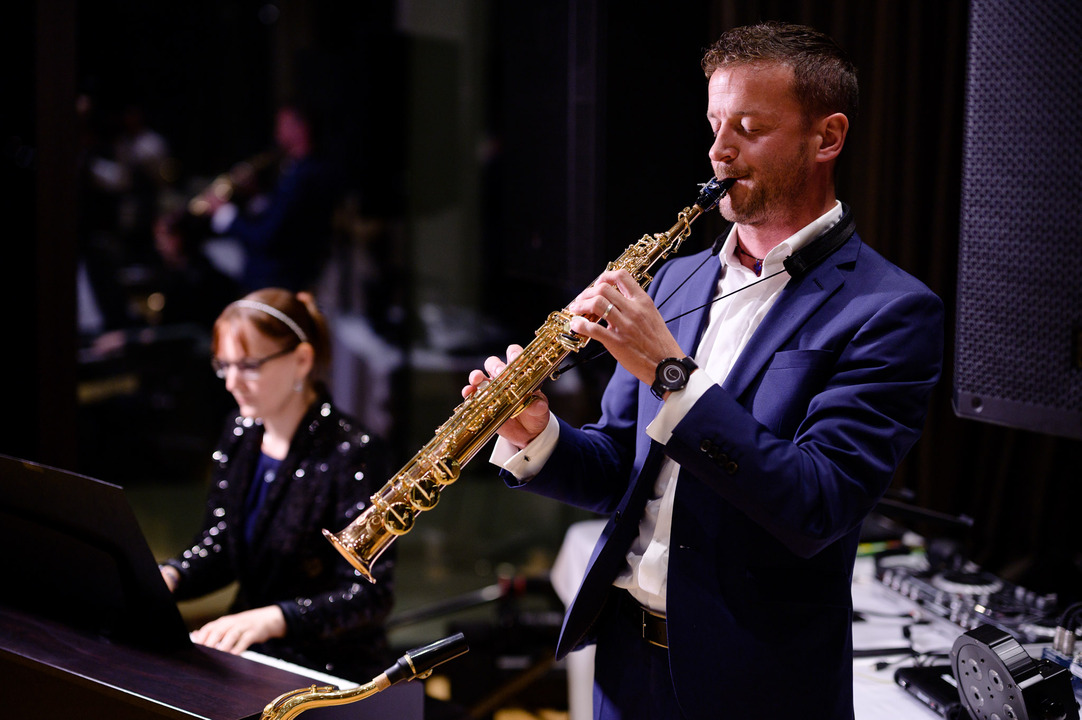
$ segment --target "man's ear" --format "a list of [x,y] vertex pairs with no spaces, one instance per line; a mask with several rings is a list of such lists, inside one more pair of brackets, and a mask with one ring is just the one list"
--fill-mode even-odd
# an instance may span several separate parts
[[820,120],[817,127],[818,145],[815,149],[816,161],[827,162],[836,159],[843,148],[849,125],[848,117],[842,113],[835,113],[824,117]]

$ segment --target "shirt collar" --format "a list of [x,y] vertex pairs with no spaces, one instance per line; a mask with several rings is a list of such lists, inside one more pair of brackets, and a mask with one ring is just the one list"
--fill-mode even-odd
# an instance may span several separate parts
[[[762,276],[765,276],[782,269],[784,260],[818,237],[824,234],[840,221],[843,214],[843,208],[840,200],[836,200],[835,205],[826,212],[770,250],[763,260]],[[737,256],[736,251],[737,229],[735,223],[729,233],[719,255],[723,267],[736,266],[746,270]]]

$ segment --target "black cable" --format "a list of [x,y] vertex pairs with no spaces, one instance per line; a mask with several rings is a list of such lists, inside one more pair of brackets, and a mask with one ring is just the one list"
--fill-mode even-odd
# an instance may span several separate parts
[[1067,624],[1074,621],[1077,616],[1082,612],[1082,602],[1075,602],[1065,608],[1058,623],[1059,626],[1069,630],[1074,630]]
[[[711,254],[704,258],[700,265],[681,282],[676,288],[672,290],[666,298],[656,305],[658,310],[681,288],[712,258],[717,256],[723,244],[724,235],[718,235],[711,249]],[[552,380],[558,379],[565,372],[597,359],[608,352],[603,345],[601,349],[588,356],[581,356],[571,363],[555,370],[551,375]]]
[[671,291],[667,297],[657,304],[658,310],[669,301],[675,293],[681,289],[710,259],[715,257],[719,254],[724,241],[724,236],[719,235],[712,246],[710,255],[706,256],[697,268],[691,273],[675,288]]
[[937,659],[948,659],[951,654],[947,651],[928,651],[917,654],[917,662],[923,664],[927,664]]
[[[730,292],[717,297],[697,307],[665,320],[666,325],[685,316],[699,311],[719,301],[730,297],[787,271],[782,269]],[[606,354],[608,351],[603,345],[601,350],[590,356],[580,357],[571,363],[556,369],[550,376],[554,381],[564,373]],[[668,301],[677,290],[693,276],[693,272],[675,289],[665,299],[661,304]],[[695,272],[701,267],[712,256],[708,256]],[[658,305],[659,310],[662,305]]]
[[913,657],[915,654],[911,646],[900,646],[896,647],[868,648],[858,648],[853,650],[853,658],[882,657],[899,655],[903,655],[907,657]]
[[[843,204],[843,213],[837,224],[783,260],[783,269],[724,295],[715,298],[700,306],[665,321],[666,324],[692,313],[697,312],[717,302],[772,278],[786,271],[794,278],[800,278],[847,242],[855,234],[855,222],[848,207]],[[711,252],[694,271],[687,276],[658,306],[659,310],[682,286],[703,267],[709,259],[718,255],[730,230],[718,236],[712,245]],[[594,355],[580,358],[573,362],[555,370],[550,377],[556,379],[567,371],[603,355],[608,350],[602,350]]]
[[898,619],[907,618],[911,619],[914,614],[907,612],[898,613],[892,612],[887,612],[868,610],[854,610],[854,621],[864,621],[868,616],[887,618],[894,618]]
[[730,297],[736,294],[775,277],[787,270],[781,269],[770,275],[761,278],[742,287],[713,299],[696,308],[687,311],[665,321],[666,324],[707,307],[719,301]]
[[[877,671],[883,670],[912,658],[914,666],[924,666],[929,664],[936,659],[945,659],[950,657],[949,652],[937,651],[917,652],[910,647],[910,653],[904,657],[890,661],[885,660],[877,662],[874,666]],[[855,650],[854,657],[857,657]]]

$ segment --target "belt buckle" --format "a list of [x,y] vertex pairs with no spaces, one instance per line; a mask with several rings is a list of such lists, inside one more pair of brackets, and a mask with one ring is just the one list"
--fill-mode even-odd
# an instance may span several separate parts
[[667,630],[665,617],[654,613],[639,604],[639,609],[641,613],[641,632],[643,639],[650,644],[663,649],[667,649],[667,631],[666,634],[665,643],[660,642],[652,637],[653,633],[647,632],[650,625],[649,620],[655,620],[655,625],[659,624]]

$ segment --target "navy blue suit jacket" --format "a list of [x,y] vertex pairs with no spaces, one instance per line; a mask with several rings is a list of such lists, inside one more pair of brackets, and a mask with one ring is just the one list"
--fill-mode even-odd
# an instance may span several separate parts
[[[714,385],[680,422],[666,447],[654,442],[643,431],[661,407],[645,385],[618,366],[604,394],[600,422],[578,429],[561,422],[559,444],[541,472],[523,487],[609,516],[576,599],[568,609],[558,648],[559,656],[593,641],[591,631],[633,539],[664,454],[681,464],[673,512],[667,593],[669,652],[675,690],[685,716],[696,718],[852,718],[852,574],[861,522],[886,490],[900,461],[920,435],[931,391],[941,372],[944,307],[928,288],[881,257],[856,236],[801,278],[790,280],[722,385]],[[702,271],[663,305],[662,316],[670,318],[709,302],[716,285],[717,267],[711,272]],[[701,254],[666,263],[649,289],[655,297],[666,297],[702,262]],[[669,325],[684,351],[693,355],[708,312],[704,308]]]

